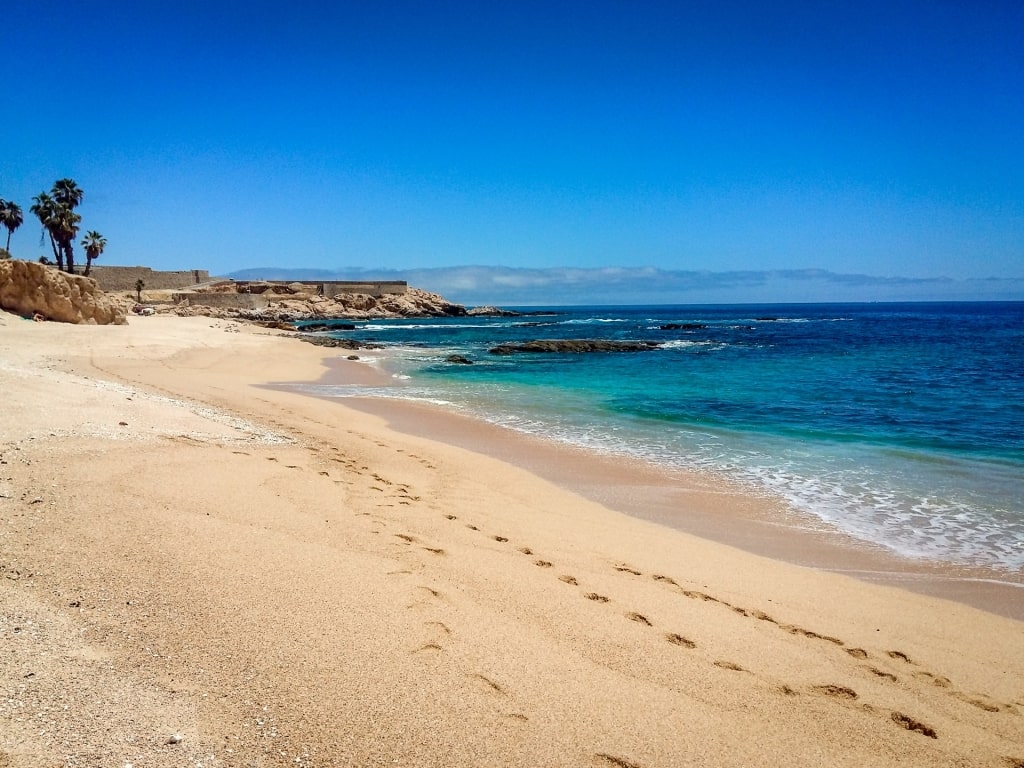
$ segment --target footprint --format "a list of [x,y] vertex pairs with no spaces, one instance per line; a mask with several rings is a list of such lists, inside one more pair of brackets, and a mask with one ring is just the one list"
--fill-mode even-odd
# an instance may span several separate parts
[[458,519],[456,515],[447,514],[446,513],[445,518],[449,520],[454,520]]
[[495,692],[505,694],[504,688],[497,683],[481,674],[475,673],[468,676],[482,682]]
[[438,555],[446,555],[444,548],[439,548],[423,547],[424,550],[433,554]]
[[624,615],[632,621],[643,624],[647,626],[652,626],[652,623],[644,616],[638,613],[634,612],[629,612]]
[[955,698],[977,707],[987,712],[1001,712],[1001,707],[997,705],[979,698],[973,698],[965,694],[957,692],[953,694]]
[[814,686],[814,690],[828,696],[837,698],[852,699],[858,698],[858,694],[847,686],[829,685]]
[[553,563],[549,561],[543,560],[541,559],[534,562],[535,565],[542,568],[547,568],[552,567]]
[[869,671],[878,677],[888,680],[892,682],[897,682],[897,677],[892,674],[878,669],[873,667],[868,667]]
[[451,630],[447,625],[440,621],[428,621],[423,623],[427,626],[432,626],[438,628],[446,634],[449,635],[451,634]]
[[563,582],[574,586],[578,586],[578,582],[574,576],[568,575],[559,576],[559,580]]
[[894,711],[891,715],[893,721],[902,727],[910,731],[918,732],[932,739],[937,739],[937,735],[934,729],[899,712]]
[[625,572],[636,576],[640,576],[641,572],[627,565],[624,564],[614,565],[615,570],[621,572]]
[[442,598],[442,593],[432,588],[425,586],[420,585],[416,588],[427,591],[430,595],[436,598]]
[[855,658],[862,659],[868,658],[868,653],[864,649],[858,648],[847,648],[846,652]]
[[888,651],[887,654],[890,658],[897,659],[909,664],[914,664],[911,660],[907,655],[900,651]]
[[593,592],[589,592],[591,593],[586,593],[585,597],[590,600],[605,603],[609,602],[610,598]]
[[508,538],[498,535],[494,535],[496,536],[492,536],[493,540],[502,543],[508,542]]
[[596,753],[595,756],[610,765],[616,766],[618,768],[640,768],[642,767],[638,764],[623,758],[605,753]]
[[951,681],[947,678],[933,675],[933,674],[926,671],[913,673],[915,678],[923,680],[930,680],[935,686],[945,688],[951,687]]
[[655,574],[651,577],[656,581],[667,583],[674,586],[678,586],[678,583],[672,578],[667,576]]
[[843,641],[837,638],[830,636],[822,635],[816,632],[792,625],[780,625],[783,630],[795,635],[799,635],[813,639],[823,640],[838,645],[844,645]]
[[670,643],[690,649],[696,648],[696,643],[681,635],[676,633],[668,633],[665,637]]
[[399,538],[408,543],[412,543],[416,541],[415,537],[405,534],[395,534],[396,537]]
[[525,555],[532,555],[533,553],[532,549],[528,547],[522,547],[518,549],[519,552]]
[[471,530],[477,531],[480,529],[476,526],[471,524],[467,524],[466,527]]
[[741,666],[733,662],[727,661],[714,661],[714,665],[721,668],[732,671],[746,671]]
[[434,651],[439,652],[443,650],[441,646],[435,643],[428,643],[416,649],[411,653],[419,653],[423,652]]

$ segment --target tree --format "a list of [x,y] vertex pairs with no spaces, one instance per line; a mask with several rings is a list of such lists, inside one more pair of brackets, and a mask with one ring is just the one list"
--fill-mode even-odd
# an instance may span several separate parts
[[0,198],[0,222],[8,231],[5,250],[9,252],[11,234],[23,224],[23,216],[22,209],[14,201],[5,201]]
[[92,262],[102,254],[107,243],[106,239],[96,231],[89,231],[81,243],[86,252],[87,263],[84,275],[89,277]]
[[55,200],[47,192],[43,192],[33,198],[35,204],[29,209],[40,221],[44,231],[49,237],[55,260],[59,270],[64,271],[64,263],[63,256],[57,245],[55,234],[58,206]]
[[140,278],[135,281],[135,287],[137,294],[137,302],[141,304],[141,292],[145,286],[144,281]]
[[81,221],[81,216],[73,211],[82,201],[84,193],[72,179],[66,178],[57,181],[50,192],[58,207],[58,226],[55,234],[57,241],[64,253],[67,272],[75,274],[73,248],[74,240],[78,233],[78,225]]
[[57,180],[48,194],[44,192],[34,198],[35,203],[30,210],[37,215],[51,239],[51,245],[59,267],[70,273],[74,273],[74,255],[73,250],[74,240],[78,233],[81,216],[75,212],[75,208],[81,203],[84,193],[71,178]]

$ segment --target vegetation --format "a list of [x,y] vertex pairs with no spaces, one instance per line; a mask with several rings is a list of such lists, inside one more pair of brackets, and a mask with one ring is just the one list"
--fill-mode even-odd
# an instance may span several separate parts
[[135,287],[137,295],[137,299],[138,303],[142,303],[141,295],[141,291],[144,289],[145,285],[144,281],[140,278],[135,281]]
[[[44,236],[48,236],[58,268],[71,273],[75,273],[74,250],[74,241],[78,234],[82,218],[75,210],[83,201],[84,193],[73,179],[65,178],[57,181],[48,193],[42,192],[33,198],[34,203],[30,210],[39,220],[43,228]],[[90,258],[87,242],[82,242],[87,248],[86,276],[91,269],[91,262],[101,254],[106,242],[98,233],[89,232],[97,236],[95,241],[90,240],[94,249]]]
[[0,198],[0,223],[8,230],[6,244],[4,251],[8,253],[8,259],[10,256],[10,239],[13,232],[20,227],[23,222],[23,216],[22,209],[14,201],[7,201]]
[[81,244],[85,249],[87,262],[84,275],[89,277],[92,262],[102,254],[107,242],[105,238],[97,231],[89,231]]
[[[38,261],[45,265],[56,263],[59,270],[75,273],[74,241],[78,234],[82,218],[76,211],[85,194],[73,179],[66,178],[56,181],[49,192],[42,192],[33,198],[34,203],[29,209],[39,220],[43,229],[41,242],[48,237],[54,257],[54,262],[43,256]],[[7,244],[5,249],[0,249],[10,258],[9,248],[11,235],[24,221],[22,210],[15,202],[0,199],[0,222],[7,230]],[[84,275],[90,275],[92,262],[102,254],[107,243],[106,239],[96,231],[89,231],[81,244],[85,248],[87,261]]]

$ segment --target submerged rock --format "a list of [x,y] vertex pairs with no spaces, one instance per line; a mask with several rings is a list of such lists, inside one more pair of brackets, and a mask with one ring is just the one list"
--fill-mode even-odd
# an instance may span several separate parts
[[327,336],[319,336],[303,334],[298,334],[296,338],[318,346],[334,348],[340,348],[352,350],[365,349],[378,349],[383,348],[382,345],[372,343],[362,342],[351,339],[343,339]]
[[452,354],[446,357],[446,362],[455,364],[468,365],[472,365],[473,361],[463,355],[459,354]]
[[648,351],[661,347],[661,342],[649,341],[625,341],[590,339],[555,339],[551,340],[535,340],[519,343],[502,344],[490,349],[488,353],[498,355],[509,355],[517,353],[584,353],[607,352],[637,352]]

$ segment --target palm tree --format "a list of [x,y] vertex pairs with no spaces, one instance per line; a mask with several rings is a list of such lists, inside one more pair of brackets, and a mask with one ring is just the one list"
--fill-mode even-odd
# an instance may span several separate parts
[[47,192],[43,192],[33,198],[34,203],[29,210],[40,219],[44,232],[48,235],[59,271],[64,271],[64,263],[63,256],[57,245],[55,234],[58,206],[55,200]]
[[75,269],[73,249],[74,240],[78,233],[81,216],[66,206],[59,206],[55,223],[54,236],[65,257],[65,266],[68,273],[75,274]]
[[84,274],[85,276],[89,276],[91,269],[91,263],[102,254],[107,243],[106,239],[96,231],[89,231],[81,244],[85,248],[87,263]]
[[23,224],[23,216],[22,209],[14,201],[5,201],[0,198],[0,222],[8,231],[5,250],[9,251],[11,234]]
[[67,207],[72,210],[81,204],[84,194],[83,190],[79,188],[74,180],[66,178],[56,181],[52,189],[51,194],[57,203]]
[[81,216],[73,211],[82,201],[84,194],[73,179],[65,178],[57,181],[51,190],[51,194],[59,209],[58,214],[58,225],[55,236],[59,245],[64,253],[67,272],[74,274],[74,257],[73,250],[74,240],[78,233],[78,225],[81,221]]
[[141,305],[141,292],[145,286],[144,281],[140,278],[135,281],[135,287],[137,294],[137,300]]
[[50,236],[51,244],[59,268],[74,274],[74,240],[78,233],[81,216],[73,211],[82,201],[84,193],[72,179],[65,178],[56,181],[49,194],[44,192],[34,198],[35,203],[30,210],[35,213]]

